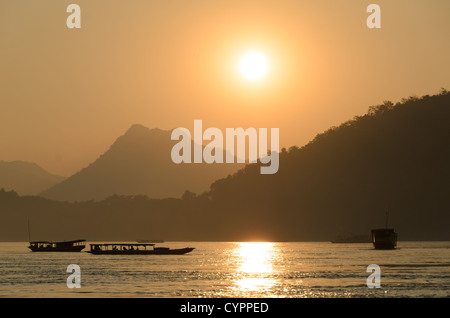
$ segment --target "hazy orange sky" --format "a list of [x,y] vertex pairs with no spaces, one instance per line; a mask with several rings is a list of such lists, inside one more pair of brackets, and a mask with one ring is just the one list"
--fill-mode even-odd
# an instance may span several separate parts
[[[302,146],[316,135],[332,126],[367,112],[368,107],[389,100],[396,102],[406,96],[438,93],[441,87],[450,88],[450,18],[450,0],[416,1],[410,0],[378,1],[220,0],[171,0],[167,1],[125,0],[68,1],[1,0],[0,8],[0,160],[21,160],[35,162],[52,173],[69,176],[92,162],[133,124],[138,123],[148,127],[169,130],[178,127],[186,127],[192,131],[194,118],[203,120],[203,127],[253,127],[280,128],[280,147]],[[238,68],[239,59],[252,48],[264,52],[269,62],[269,71],[260,82],[249,82],[240,75]],[[81,29],[68,29],[66,8],[71,2],[81,6]],[[381,29],[368,29],[366,8],[371,2],[381,6]]]

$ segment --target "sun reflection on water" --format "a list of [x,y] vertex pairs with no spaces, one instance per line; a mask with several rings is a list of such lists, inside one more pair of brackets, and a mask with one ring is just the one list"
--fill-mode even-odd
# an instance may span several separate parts
[[275,243],[265,242],[241,242],[237,247],[235,251],[236,260],[239,265],[236,271],[236,280],[234,288],[243,293],[254,292],[260,294],[264,294],[264,292],[274,286],[277,282],[272,276],[274,269],[274,262],[277,258],[277,254],[275,248]]
[[272,271],[273,267],[272,261],[274,257],[274,243],[258,242],[246,242],[244,243],[239,243],[239,246],[236,252],[239,256],[242,262],[240,268],[239,266],[239,271],[250,273],[269,273]]

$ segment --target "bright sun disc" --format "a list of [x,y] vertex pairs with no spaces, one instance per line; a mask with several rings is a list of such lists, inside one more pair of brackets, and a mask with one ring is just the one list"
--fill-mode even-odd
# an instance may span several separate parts
[[268,65],[267,61],[264,55],[259,52],[249,52],[241,59],[240,64],[240,68],[242,75],[246,78],[250,80],[256,80],[261,79],[265,75],[267,71]]

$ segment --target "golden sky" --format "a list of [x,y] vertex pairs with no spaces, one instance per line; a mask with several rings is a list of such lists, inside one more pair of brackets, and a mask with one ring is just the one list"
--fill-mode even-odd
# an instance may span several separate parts
[[[151,128],[172,129],[184,126],[192,131],[194,118],[203,120],[203,127],[280,128],[280,147],[302,146],[319,133],[367,111],[368,107],[389,100],[396,102],[405,96],[437,93],[441,87],[450,88],[450,18],[450,0],[345,1],[341,0],[315,1],[287,0],[166,0],[123,0],[69,1],[1,0],[0,5],[0,160],[22,160],[35,162],[52,173],[69,176],[92,162],[133,124],[138,123]],[[249,50],[258,50],[266,56],[269,66],[266,76],[259,81],[251,82],[242,77],[238,68],[240,58]],[[70,29],[66,27],[67,5],[75,3],[81,7],[81,29]],[[371,2],[381,6],[381,29],[368,29],[366,8]]]

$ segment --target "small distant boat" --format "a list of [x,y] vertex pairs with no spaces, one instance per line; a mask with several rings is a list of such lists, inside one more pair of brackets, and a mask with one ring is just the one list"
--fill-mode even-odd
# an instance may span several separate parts
[[188,253],[195,249],[189,247],[177,249],[171,249],[167,247],[156,247],[155,244],[149,243],[102,243],[100,244],[90,244],[90,250],[86,252],[97,255],[180,255]]
[[141,243],[162,243],[165,241],[161,240],[155,240],[143,239],[139,239],[137,240],[136,241],[136,242]]
[[372,236],[372,242],[375,249],[395,249],[397,245],[397,243],[398,235],[393,228],[388,228],[388,218],[389,214],[387,211],[386,216],[386,224],[385,228],[373,229],[371,230]]
[[337,236],[330,242],[335,243],[370,243],[371,241],[371,237],[368,235],[358,235],[346,236],[341,235]]
[[84,245],[85,240],[74,240],[72,241],[60,241],[56,242],[46,241],[39,241],[29,242],[30,244],[28,247],[31,251],[36,252],[79,252],[85,248],[85,243]]

